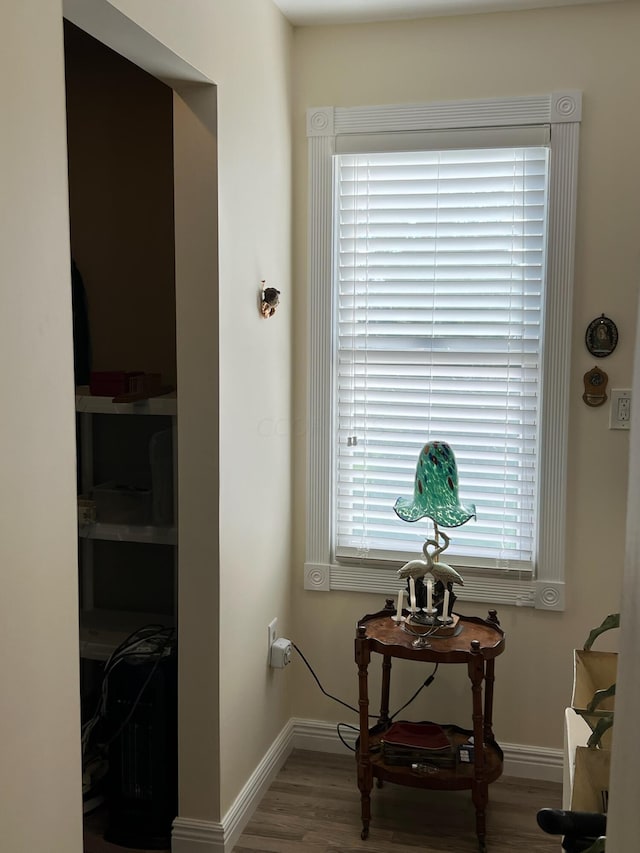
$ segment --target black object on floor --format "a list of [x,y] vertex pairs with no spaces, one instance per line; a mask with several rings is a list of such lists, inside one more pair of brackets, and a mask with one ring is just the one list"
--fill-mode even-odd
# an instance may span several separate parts
[[108,825],[104,836],[107,841],[125,847],[165,850],[171,847],[171,825],[177,813],[177,657],[175,645],[167,644],[159,647],[155,653],[129,654],[110,674],[106,721],[112,739],[108,749],[109,769],[106,781],[108,812]]
[[537,820],[539,827],[549,834],[588,837],[595,839],[606,834],[606,814],[545,808],[538,811]]
[[568,835],[564,837],[561,848],[569,853],[583,853],[591,848],[597,839],[596,837],[591,837],[591,838]]

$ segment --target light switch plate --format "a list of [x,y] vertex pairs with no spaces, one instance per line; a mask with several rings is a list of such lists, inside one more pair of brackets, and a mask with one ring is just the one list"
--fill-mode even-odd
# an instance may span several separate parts
[[271,659],[271,651],[277,637],[277,626],[278,620],[276,616],[269,624],[268,627],[268,643],[267,662],[270,663]]

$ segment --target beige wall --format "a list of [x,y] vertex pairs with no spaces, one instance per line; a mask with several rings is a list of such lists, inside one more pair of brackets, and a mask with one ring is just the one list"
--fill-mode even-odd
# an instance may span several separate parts
[[75,450],[74,443],[74,403],[61,2],[40,3],[16,1],[3,3],[0,13],[0,99],[2,103],[0,225],[1,290],[0,333],[3,408],[0,417],[2,505],[0,524],[2,587],[0,598],[0,810],[3,849],[15,853],[31,853],[36,850],[81,851],[81,780],[79,720]]
[[[310,658],[328,689],[349,700],[356,697],[352,642],[356,618],[381,606],[378,597],[351,593],[309,593],[302,591],[305,485],[303,439],[295,444],[295,491],[292,499],[290,374],[294,365],[296,423],[305,416],[305,290],[306,148],[303,113],[307,106],[454,99],[580,88],[584,95],[573,344],[567,573],[569,606],[564,615],[504,607],[501,615],[509,646],[498,667],[496,729],[504,742],[560,746],[562,710],[571,685],[570,651],[603,614],[619,607],[629,436],[607,430],[608,411],[587,409],[581,401],[582,374],[593,365],[582,344],[585,324],[603,310],[616,320],[622,340],[605,364],[612,388],[630,386],[638,251],[636,147],[640,122],[633,110],[640,61],[636,48],[640,11],[635,3],[378,25],[296,31],[293,74],[289,65],[291,30],[268,0],[211,3],[207,0],[77,0],[91,14],[117,9],[217,84],[220,283],[199,281],[208,312],[194,326],[202,337],[217,302],[219,351],[202,368],[200,446],[219,399],[220,461],[218,483],[213,475],[189,500],[201,528],[203,601],[194,603],[190,642],[202,641],[202,661],[211,655],[211,672],[203,672],[207,707],[221,697],[204,740],[209,801],[186,802],[184,816],[215,819],[224,814],[290,715],[328,720],[346,719],[340,708],[322,697],[301,665],[278,673],[266,669],[266,624],[274,615]],[[3,845],[17,853],[41,849],[80,851],[80,798],[73,399],[61,5],[11,1],[1,11],[3,132],[0,153],[5,164],[2,201],[2,352],[5,401],[2,418],[4,503],[2,516],[3,580],[0,621],[2,683],[16,686],[0,699]],[[469,695],[463,672],[442,672],[417,714],[462,721]],[[290,277],[291,183],[289,81],[296,80],[293,120],[296,191],[294,199],[296,264]],[[275,318],[264,322],[257,313],[257,291],[262,278],[284,291]],[[393,705],[407,697],[424,676],[398,664]],[[194,680],[184,700],[196,709],[204,699]],[[215,447],[202,466],[215,472]],[[295,551],[292,563],[288,544],[293,530]],[[201,782],[197,762],[192,788]]]
[[[595,364],[584,347],[584,331],[590,319],[604,312],[616,321],[621,338],[616,352],[598,365],[609,373],[609,388],[630,388],[639,266],[637,201],[640,181],[637,159],[640,120],[634,107],[640,75],[637,35],[640,30],[640,7],[635,2],[504,14],[491,14],[361,26],[296,29],[294,46],[295,280],[299,283],[295,317],[296,415],[305,417],[306,357],[306,166],[305,109],[313,106],[378,104],[536,94],[567,88],[584,91],[579,188],[571,383],[567,556],[567,610],[561,614],[505,606],[498,612],[507,634],[507,650],[497,663],[496,732],[503,742],[558,747],[562,744],[562,711],[570,699],[572,679],[571,649],[582,644],[590,627],[618,608],[623,560],[628,457],[628,433],[608,430],[608,406],[592,410],[582,403],[583,374]],[[302,439],[296,445],[294,578],[295,637],[330,691],[353,702],[358,697],[352,643],[356,619],[383,606],[382,597],[353,593],[303,592],[305,481],[305,447]],[[442,719],[469,724],[470,699],[465,672],[442,668],[433,687],[414,705],[413,718]],[[315,690],[306,669],[295,667],[295,716],[327,720],[355,720]],[[417,688],[424,675],[400,661],[391,704],[396,708]],[[486,605],[464,604],[460,611],[486,615]]]
[[[187,515],[189,582],[190,612],[181,614],[194,665],[181,698],[182,718],[208,728],[191,730],[181,777],[191,779],[187,799],[181,798],[181,816],[215,820],[223,816],[289,717],[288,681],[266,668],[266,625],[276,615],[284,633],[289,629],[289,585],[292,475],[289,431],[291,388],[291,324],[290,27],[269,0],[212,3],[201,0],[64,0],[65,13],[84,19],[88,31],[108,33],[113,43],[153,65],[165,44],[175,57],[161,57],[165,76],[180,75],[183,101],[192,122],[203,121],[208,146],[216,123],[210,103],[218,95],[218,175],[208,173],[201,185],[213,204],[218,183],[219,234],[209,231],[208,279],[184,258],[189,235],[180,233],[181,273],[203,310],[179,304],[179,329],[190,374],[180,442],[191,491],[181,508]],[[3,161],[2,225],[3,353],[5,399],[15,401],[3,412],[3,588],[0,630],[6,652],[2,657],[3,697],[1,701],[3,846],[12,851],[81,850],[73,385],[62,24],[62,4],[8,1],[0,12],[2,45]],[[268,323],[259,316],[257,297],[261,279],[282,289],[283,303]],[[189,92],[183,81],[206,78],[216,84],[206,105],[199,104],[202,88]],[[180,138],[181,157],[199,131],[185,127]],[[220,275],[210,274],[218,243]],[[185,199],[181,197],[181,218],[186,221]],[[185,73],[186,62],[202,72]],[[218,471],[218,430],[222,444]]]

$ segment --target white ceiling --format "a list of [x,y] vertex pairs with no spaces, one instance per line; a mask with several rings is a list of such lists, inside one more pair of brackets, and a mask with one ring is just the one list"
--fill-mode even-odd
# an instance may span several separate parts
[[531,9],[535,8],[605,2],[614,2],[614,0],[273,0],[292,24],[299,26],[339,23],[393,20],[449,15]]

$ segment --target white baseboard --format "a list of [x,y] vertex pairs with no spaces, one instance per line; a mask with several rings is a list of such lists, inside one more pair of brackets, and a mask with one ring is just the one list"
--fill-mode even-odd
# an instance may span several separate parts
[[[293,748],[305,749],[319,752],[348,754],[348,750],[338,737],[335,724],[320,721],[292,718],[281,731],[221,822],[208,821],[179,817],[174,820],[172,836],[172,853],[230,853],[266,791],[291,752]],[[563,753],[561,749],[501,743],[504,754],[504,775],[543,781],[562,782],[563,764]],[[341,733],[346,743],[353,748],[358,734],[354,729],[341,727]]]
[[521,778],[562,783],[563,777],[563,767],[564,759],[563,750],[543,747],[500,743],[504,753],[504,775]]
[[224,838],[224,828],[222,823],[188,818],[182,818],[178,816],[173,822],[171,847],[173,853],[224,853],[225,849]]
[[230,853],[259,803],[294,747],[292,720],[289,721],[277,737],[243,788],[231,807],[220,822],[199,820],[179,816],[174,820],[172,834],[172,853]]

